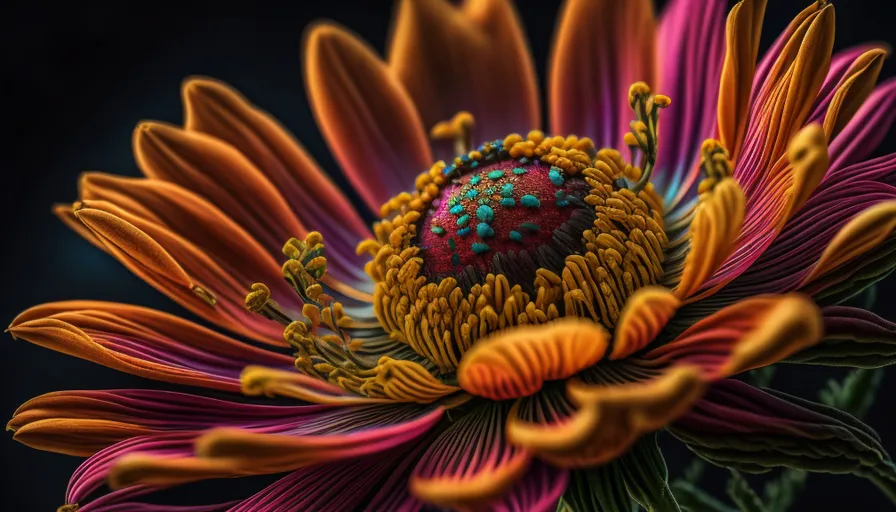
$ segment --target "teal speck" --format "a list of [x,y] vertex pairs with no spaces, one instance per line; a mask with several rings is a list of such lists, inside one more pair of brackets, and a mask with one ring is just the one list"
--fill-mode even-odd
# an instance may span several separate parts
[[475,189],[470,189],[465,195],[466,199],[470,199],[470,200],[474,199],[478,196],[479,192],[479,191]]
[[468,225],[468,227],[465,227],[458,230],[457,233],[459,236],[464,237],[468,235],[471,231],[471,229]]
[[445,229],[439,226],[431,226],[431,231],[438,236],[442,236],[446,233]]
[[527,222],[526,223],[522,223],[520,227],[531,231],[539,231],[541,227],[536,224]]
[[511,207],[515,206],[515,202],[513,198],[507,197],[501,199],[500,204],[505,207]]
[[470,183],[473,185],[476,185],[481,182],[481,176],[477,175],[475,176],[474,176],[470,179]]
[[549,172],[549,178],[552,183],[556,186],[562,186],[565,181],[559,169],[555,168],[551,168]]
[[456,249],[456,245],[454,239],[452,238],[451,237],[448,241],[449,248],[453,251]]
[[515,230],[511,231],[510,231],[509,235],[511,239],[517,242],[522,242],[523,240],[522,234]]
[[492,227],[488,224],[484,223],[479,223],[477,226],[477,235],[481,238],[486,238],[494,236],[494,231]]
[[515,174],[520,175],[524,174],[528,172],[527,169],[519,167],[517,167],[512,170],[512,172]]
[[451,214],[458,215],[462,214],[464,210],[463,206],[459,204],[452,206],[449,210]]
[[506,197],[510,197],[513,195],[514,185],[511,183],[507,183],[502,186],[500,193],[501,196]]
[[451,259],[452,264],[455,266],[459,266],[461,262],[460,263],[460,258],[458,254],[454,253],[456,254],[452,254]]
[[486,223],[490,223],[494,218],[494,213],[493,209],[489,206],[485,205],[478,206],[476,213],[478,219]]
[[490,250],[490,246],[484,243],[480,243],[476,242],[478,243],[473,243],[471,246],[472,251],[476,254],[482,254]]
[[540,202],[536,196],[527,194],[520,198],[520,202],[523,206],[531,208],[536,208],[540,207]]
[[488,173],[488,178],[492,180],[496,180],[501,178],[505,175],[503,170],[493,170]]
[[458,226],[464,226],[468,223],[470,219],[470,215],[468,214],[464,214],[464,215],[457,219],[457,222],[456,220]]

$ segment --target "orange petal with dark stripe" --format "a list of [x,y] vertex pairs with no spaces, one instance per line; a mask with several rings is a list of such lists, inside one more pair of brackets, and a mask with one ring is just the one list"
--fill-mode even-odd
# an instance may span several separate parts
[[[231,145],[251,161],[280,192],[289,204],[303,226],[319,231],[323,234],[327,244],[329,271],[344,279],[356,279],[363,270],[363,262],[355,255],[354,248],[359,241],[370,237],[370,229],[349,200],[292,135],[269,114],[253,105],[240,93],[222,82],[211,79],[196,77],[184,82],[182,92],[185,108],[185,126],[187,130],[209,134]],[[306,231],[290,235],[300,238],[306,236]]]
[[615,331],[613,342],[613,349],[609,357],[612,361],[625,358],[649,345],[661,331],[680,306],[680,300],[668,289],[656,286],[649,286],[637,290],[626,302]]
[[17,425],[8,425],[7,430],[14,430],[13,439],[35,449],[82,457],[88,457],[112,444],[136,436],[152,433],[152,429],[134,424],[96,418],[89,419],[77,418],[49,418]]
[[500,332],[478,342],[464,354],[457,371],[459,387],[472,394],[495,400],[502,400],[532,395],[540,389],[545,381],[565,379],[590,366],[602,359],[609,345],[609,335],[603,327],[590,321],[570,317],[539,326],[521,326]]
[[286,240],[305,230],[275,186],[239,151],[219,139],[197,132],[189,132],[173,126],[154,122],[143,122],[134,130],[133,147],[137,163],[147,177],[173,182],[207,199],[260,241],[272,254],[276,254]]
[[721,76],[718,106],[718,117],[719,137],[724,147],[728,148],[732,161],[737,162],[747,126],[752,88],[760,42],[761,31],[767,0],[743,0],[734,6],[728,16],[726,32],[726,54]]
[[409,94],[371,47],[343,28],[331,23],[321,23],[309,29],[304,44],[306,88],[314,115],[333,155],[370,209],[375,212],[394,195],[412,189],[416,175],[433,164],[426,133]]
[[533,63],[519,18],[511,2],[507,0],[468,0],[456,6],[446,0],[402,0],[399,5],[388,52],[389,66],[411,96],[427,130],[461,111],[469,111],[476,119],[474,143],[502,138],[511,133],[524,133],[540,127],[538,87]]
[[824,118],[824,131],[828,140],[835,138],[852,118],[873,91],[888,51],[878,48],[874,48],[862,54],[853,64],[846,75],[838,85]]
[[240,388],[239,376],[244,366],[251,364],[267,365],[277,367],[291,367],[292,357],[254,347],[173,315],[145,308],[117,303],[93,301],[66,301],[37,306],[22,312],[10,325],[9,330],[14,336],[44,347],[87,360],[124,372],[157,380],[238,392]]
[[620,147],[632,116],[628,102],[628,93],[630,85],[641,80],[649,84],[655,82],[655,21],[651,0],[567,0],[562,9],[550,58],[548,82],[548,96],[551,129],[554,133],[575,134],[581,137],[590,137],[597,147]]
[[561,423],[543,424],[525,422],[517,415],[519,403],[512,410],[507,422],[507,435],[510,442],[530,450],[537,456],[557,466],[570,467],[590,467],[608,462],[623,454],[642,435],[662,428],[685,413],[705,391],[707,385],[697,368],[682,365],[668,369],[656,377],[646,381],[604,385],[589,385],[571,381],[566,392],[579,409],[570,417]]
[[225,328],[267,343],[282,345],[282,327],[246,310],[243,301],[251,282],[240,281],[191,242],[165,227],[135,216],[108,202],[87,200],[79,204],[75,214],[104,244],[109,252],[133,273],[196,314]]

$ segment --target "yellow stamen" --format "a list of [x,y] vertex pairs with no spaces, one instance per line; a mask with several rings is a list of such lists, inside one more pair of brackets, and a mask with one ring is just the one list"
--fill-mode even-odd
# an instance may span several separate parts
[[449,120],[437,123],[430,131],[430,137],[435,140],[452,140],[454,143],[455,155],[464,155],[471,151],[473,147],[473,137],[472,133],[475,126],[475,121],[472,115],[466,111],[461,111]]

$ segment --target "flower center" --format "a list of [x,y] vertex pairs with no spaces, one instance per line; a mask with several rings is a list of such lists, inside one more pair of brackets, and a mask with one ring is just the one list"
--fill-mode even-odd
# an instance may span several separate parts
[[584,202],[590,188],[581,177],[571,177],[561,168],[525,158],[509,159],[463,169],[464,173],[444,187],[439,198],[433,202],[417,230],[416,246],[420,247],[423,260],[423,275],[436,281],[454,275],[467,290],[490,273],[507,275],[512,284],[531,285],[537,268],[546,268],[556,272],[561,270],[566,256],[583,250],[581,235],[594,221],[594,209]]

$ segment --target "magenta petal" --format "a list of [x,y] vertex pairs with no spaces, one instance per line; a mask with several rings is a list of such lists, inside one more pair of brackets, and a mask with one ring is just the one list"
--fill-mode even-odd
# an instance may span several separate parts
[[833,55],[829,71],[817,96],[814,104],[805,124],[818,123],[823,123],[827,111],[841,83],[857,58],[867,51],[877,47],[874,45],[862,45],[844,50]]
[[554,512],[557,508],[557,504],[566,489],[569,479],[569,470],[557,468],[538,461],[533,461],[523,478],[515,485],[501,496],[488,504],[488,510],[496,512]]
[[862,106],[844,128],[831,142],[829,152],[831,158],[829,173],[835,173],[844,168],[868,158],[876,149],[885,137],[896,118],[896,78],[891,78],[878,85]]
[[133,487],[112,492],[97,499],[79,508],[77,512],[222,512],[227,511],[238,502],[234,501],[210,505],[182,506],[163,505],[130,501],[132,499],[150,493],[152,489],[138,488]]
[[659,82],[656,91],[672,98],[672,104],[661,113],[659,126],[660,138],[657,166],[653,176],[659,190],[664,191],[667,211],[671,210],[679,200],[689,193],[699,173],[700,148],[704,139],[715,137],[719,81],[725,51],[725,22],[726,2],[718,0],[675,0],[665,9],[660,23],[657,46],[662,57]]

